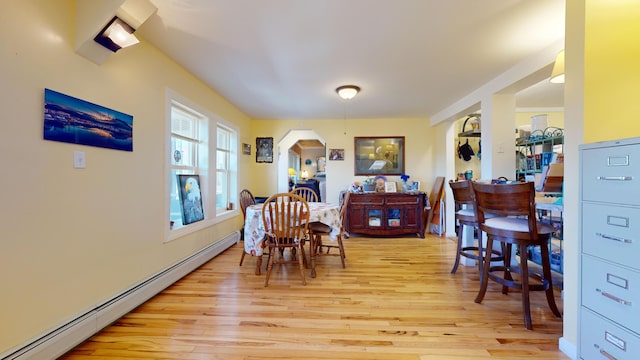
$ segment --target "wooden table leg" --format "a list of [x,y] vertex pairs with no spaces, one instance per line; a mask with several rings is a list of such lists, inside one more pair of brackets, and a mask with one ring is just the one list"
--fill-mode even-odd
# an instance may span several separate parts
[[256,260],[256,264],[255,275],[261,275],[261,274],[262,256],[258,256]]
[[316,248],[315,241],[315,236],[316,235],[312,234],[309,236],[310,240],[310,252],[311,272],[311,277],[314,278],[316,277],[315,264],[315,252]]

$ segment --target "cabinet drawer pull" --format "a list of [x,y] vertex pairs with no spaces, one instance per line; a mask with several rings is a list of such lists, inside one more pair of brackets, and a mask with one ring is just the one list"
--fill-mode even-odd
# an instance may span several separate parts
[[608,359],[611,360],[617,360],[617,358],[610,354],[606,351],[604,349],[600,349],[599,353]]
[[597,180],[610,181],[628,181],[633,180],[633,177],[631,176],[597,176],[596,178]]
[[596,236],[600,237],[604,239],[611,240],[627,244],[629,244],[633,243],[633,240],[629,239],[622,238],[610,235],[608,235],[600,233],[596,233]]
[[596,291],[601,293],[601,295],[607,298],[623,305],[630,306],[632,305],[631,301],[628,301],[618,297],[606,292],[601,290],[602,289],[596,289]]

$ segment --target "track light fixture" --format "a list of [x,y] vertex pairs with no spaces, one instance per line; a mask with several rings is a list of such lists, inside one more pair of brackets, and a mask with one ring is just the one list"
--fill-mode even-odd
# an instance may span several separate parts
[[135,29],[125,22],[116,16],[102,29],[94,39],[95,41],[113,52],[115,52],[123,48],[137,44],[139,41],[133,34]]

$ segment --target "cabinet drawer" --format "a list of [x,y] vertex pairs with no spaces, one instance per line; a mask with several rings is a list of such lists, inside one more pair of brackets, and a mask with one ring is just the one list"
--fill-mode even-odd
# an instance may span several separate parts
[[393,197],[388,197],[386,200],[386,204],[390,206],[401,205],[415,205],[420,203],[421,197],[417,196],[391,196]]
[[581,155],[582,166],[582,199],[586,201],[598,201],[635,205],[640,204],[640,194],[637,190],[640,185],[640,144],[629,145],[591,149],[585,149]]
[[582,305],[588,308],[635,332],[640,333],[640,324],[637,320],[640,316],[640,272],[632,271],[587,255],[582,255]]
[[619,207],[602,204],[582,203],[582,210],[583,217],[582,224],[583,252],[605,259],[611,259],[620,264],[640,270],[640,262],[637,255],[640,254],[640,208]]
[[353,193],[350,197],[350,203],[353,204],[374,205],[378,205],[382,206],[385,202],[385,198],[382,196],[354,195]]
[[585,360],[600,359],[637,360],[640,356],[640,338],[637,336],[584,308],[581,309],[580,333],[580,358]]

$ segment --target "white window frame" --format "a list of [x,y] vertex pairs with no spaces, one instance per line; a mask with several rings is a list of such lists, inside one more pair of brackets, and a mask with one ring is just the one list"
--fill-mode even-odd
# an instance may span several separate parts
[[[236,126],[224,120],[207,109],[194,103],[181,95],[167,88],[165,103],[165,150],[164,154],[165,172],[165,184],[164,189],[165,197],[164,216],[165,232],[164,241],[168,242],[232,218],[238,215],[238,210],[235,205],[232,210],[226,209],[216,210],[216,179],[217,173],[216,168],[217,134],[218,125],[232,132],[231,148],[229,163],[229,202],[237,203],[238,176],[237,165],[238,144],[239,132]],[[199,136],[202,141],[199,151],[199,172],[204,213],[205,219],[174,229],[170,229],[170,213],[172,173],[173,166],[171,162],[172,114],[172,109],[175,104],[203,116],[202,123],[199,127],[201,131]]]
[[[216,128],[216,160],[219,152],[223,152],[226,158],[227,168],[221,168],[216,162],[216,181],[222,176],[226,177],[226,182],[227,186],[224,190],[228,195],[225,202],[222,207],[217,207],[217,198],[216,201],[216,213],[219,214],[223,213],[237,206],[232,206],[237,203],[237,196],[234,195],[238,193],[237,182],[233,179],[237,179],[238,147],[238,131],[224,122],[218,121]],[[220,130],[229,133],[228,140],[228,147],[226,148],[217,144],[217,135]]]

